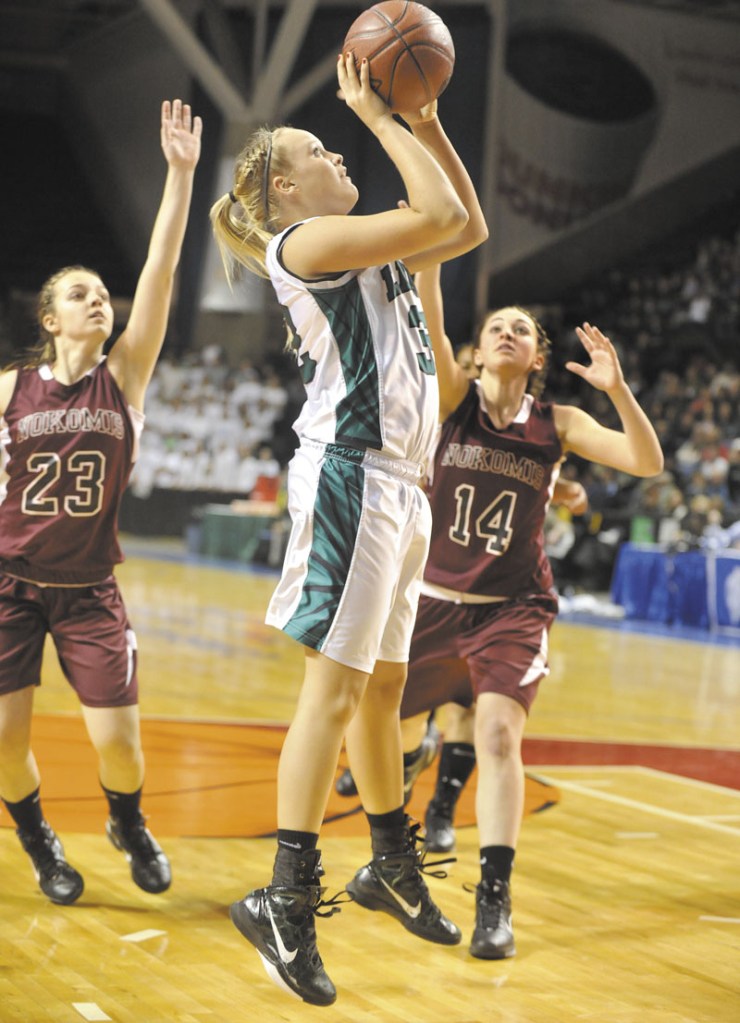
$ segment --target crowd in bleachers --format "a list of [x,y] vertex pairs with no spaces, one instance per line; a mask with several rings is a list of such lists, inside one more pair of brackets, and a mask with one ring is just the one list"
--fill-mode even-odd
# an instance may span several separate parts
[[279,479],[284,441],[280,439],[291,426],[283,420],[292,408],[289,391],[272,365],[259,368],[246,359],[237,368],[230,368],[219,345],[212,344],[179,360],[164,356],[159,360],[148,392],[146,406],[146,427],[142,435],[140,451],[131,479],[132,492],[138,497],[146,497],[153,488],[234,492],[262,497],[272,489],[264,481]]
[[[575,401],[603,421],[615,425],[610,404],[601,394],[581,385],[563,367],[568,358],[579,358],[579,345],[571,327],[584,318],[596,324],[615,341],[629,382],[656,428],[665,452],[665,470],[657,479],[636,481],[573,458],[563,472],[582,481],[589,495],[590,512],[572,528],[572,543],[562,567],[565,576],[582,578],[591,571],[595,585],[603,587],[614,559],[608,553],[626,538],[655,540],[680,547],[740,547],[740,229],[733,232],[713,233],[685,246],[681,259],[669,244],[628,269],[614,269],[598,284],[584,288],[559,307],[542,310],[542,316],[553,340],[555,353],[546,394],[554,400]],[[556,536],[564,547],[558,522]]]

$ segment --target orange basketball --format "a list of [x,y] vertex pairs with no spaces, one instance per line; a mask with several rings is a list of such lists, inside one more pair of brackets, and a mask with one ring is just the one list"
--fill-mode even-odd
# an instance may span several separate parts
[[408,0],[386,0],[369,8],[354,21],[345,38],[343,53],[352,52],[358,69],[362,58],[368,58],[372,87],[394,112],[415,111],[438,97],[448,84],[454,67],[455,53],[451,35],[441,18],[422,4]]

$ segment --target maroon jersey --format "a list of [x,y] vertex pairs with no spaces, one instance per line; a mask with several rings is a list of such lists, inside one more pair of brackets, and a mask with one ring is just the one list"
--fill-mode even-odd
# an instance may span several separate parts
[[6,478],[0,490],[0,570],[31,581],[61,585],[79,585],[104,580],[123,557],[117,538],[117,519],[120,502],[131,471],[137,437],[127,404],[104,359],[95,369],[70,386],[57,382],[48,366],[18,371],[17,383],[7,409],[2,434],[2,467]]
[[443,424],[435,456],[433,480],[429,492],[434,524],[425,581],[459,592],[486,596],[514,598],[549,591],[553,586],[553,576],[544,548],[543,524],[563,454],[554,423],[552,406],[526,395],[515,420],[503,431],[495,428],[485,410],[479,382],[472,381],[466,398]]

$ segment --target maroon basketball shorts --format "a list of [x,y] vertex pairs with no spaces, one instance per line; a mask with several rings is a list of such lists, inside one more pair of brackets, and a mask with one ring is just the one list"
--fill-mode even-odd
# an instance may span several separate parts
[[401,718],[407,718],[452,701],[468,707],[480,693],[488,692],[505,695],[517,701],[529,712],[537,692],[540,680],[550,672],[547,661],[549,631],[557,612],[557,599],[545,595],[499,603],[461,604],[422,595],[412,639],[408,676],[401,708]]
[[41,668],[46,634],[51,634],[63,673],[77,693],[82,704],[91,707],[112,707],[132,705],[138,703],[138,686],[136,668],[136,643],[116,580],[113,576],[100,583],[83,587],[45,587],[0,574],[0,695],[41,683]]

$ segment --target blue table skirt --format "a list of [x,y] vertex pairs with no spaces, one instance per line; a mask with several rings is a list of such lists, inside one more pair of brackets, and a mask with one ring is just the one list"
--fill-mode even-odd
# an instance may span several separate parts
[[671,553],[655,545],[624,543],[619,550],[612,579],[611,596],[613,602],[624,607],[627,619],[641,619],[669,625],[678,624],[706,629],[710,627],[707,575],[708,555],[700,551]]

